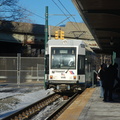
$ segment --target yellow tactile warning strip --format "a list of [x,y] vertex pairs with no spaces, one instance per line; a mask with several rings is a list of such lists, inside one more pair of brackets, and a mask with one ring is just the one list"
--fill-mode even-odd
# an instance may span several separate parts
[[88,88],[80,95],[79,96],[65,111],[56,119],[59,120],[78,120],[79,117],[83,109],[87,103],[89,99],[90,99],[92,95],[95,90],[95,88]]

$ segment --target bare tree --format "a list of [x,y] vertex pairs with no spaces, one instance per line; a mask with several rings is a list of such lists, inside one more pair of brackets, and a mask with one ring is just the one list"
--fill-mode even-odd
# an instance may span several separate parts
[[29,15],[30,17],[30,13],[25,9],[17,5],[17,4],[19,0],[0,0],[0,20],[4,20],[17,21],[29,21],[30,22],[30,20],[28,18]]

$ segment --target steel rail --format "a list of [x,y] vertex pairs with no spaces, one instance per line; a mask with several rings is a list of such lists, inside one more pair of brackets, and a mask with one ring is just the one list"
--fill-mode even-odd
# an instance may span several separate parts
[[56,120],[58,116],[60,116],[61,113],[64,112],[65,108],[66,110],[68,106],[77,98],[79,94],[77,93],[76,92],[73,96],[60,107],[56,110],[49,116],[44,120]]
[[34,103],[16,112],[2,119],[3,120],[28,120],[35,115],[45,107],[53,102],[59,98],[60,98],[60,95],[59,95],[55,93],[53,94],[52,94]]

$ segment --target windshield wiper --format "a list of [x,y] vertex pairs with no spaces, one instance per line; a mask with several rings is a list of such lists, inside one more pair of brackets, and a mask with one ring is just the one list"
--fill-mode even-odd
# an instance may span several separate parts
[[71,67],[72,67],[74,66],[70,66],[65,73],[67,73]]

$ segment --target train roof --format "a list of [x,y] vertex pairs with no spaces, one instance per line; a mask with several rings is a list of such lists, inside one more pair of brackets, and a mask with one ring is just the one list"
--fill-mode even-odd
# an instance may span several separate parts
[[72,47],[76,46],[74,47],[79,46],[77,47],[81,46],[79,47],[84,48],[87,50],[85,51],[89,51],[93,53],[95,52],[90,48],[91,47],[82,40],[74,39],[66,39],[62,40],[60,39],[56,40],[54,39],[50,39],[52,40],[48,40],[48,44],[47,42],[48,46],[61,47],[67,47],[65,46]]
[[81,40],[80,40],[66,39],[62,40],[60,39],[56,40],[52,39],[54,40],[49,40],[48,43],[50,45],[54,45],[61,46],[61,45],[63,46],[68,45],[73,46],[76,45],[74,46],[84,45],[85,47],[85,43]]

